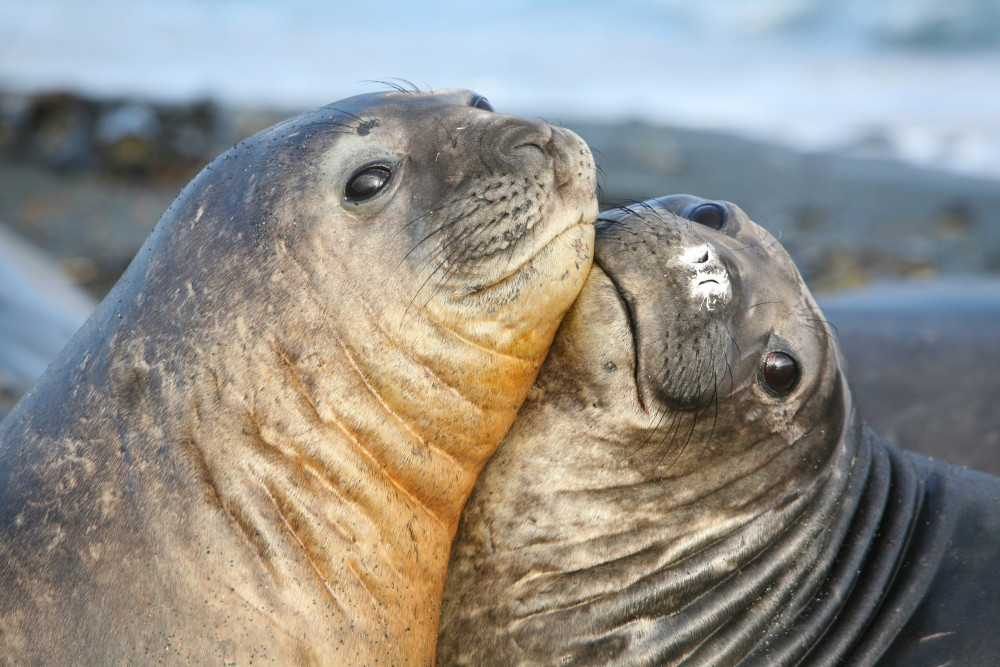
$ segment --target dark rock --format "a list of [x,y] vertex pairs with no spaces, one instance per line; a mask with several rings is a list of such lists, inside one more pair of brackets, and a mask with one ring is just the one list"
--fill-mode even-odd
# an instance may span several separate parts
[[170,105],[132,100],[93,100],[69,93],[55,93],[25,98],[5,95],[0,124],[0,148],[17,160],[62,172],[96,172],[118,177],[186,180],[221,149],[227,138],[218,136],[220,111],[212,102],[204,101],[180,105]]

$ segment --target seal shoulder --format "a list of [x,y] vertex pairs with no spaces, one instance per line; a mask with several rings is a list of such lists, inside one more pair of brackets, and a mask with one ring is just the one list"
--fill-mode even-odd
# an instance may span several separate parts
[[1000,584],[996,573],[1000,571],[1000,478],[904,451],[897,452],[912,461],[922,479],[925,490],[918,535],[907,552],[898,587],[919,582],[923,592],[914,602],[912,614],[904,621],[891,644],[880,657],[879,664],[896,665],[931,664],[991,664],[1000,653]]

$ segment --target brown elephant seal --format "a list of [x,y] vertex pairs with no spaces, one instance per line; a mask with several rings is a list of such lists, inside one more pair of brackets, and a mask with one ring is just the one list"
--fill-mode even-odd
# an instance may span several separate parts
[[483,99],[465,91],[395,92],[357,96],[284,122],[241,143],[209,165],[181,194],[98,311],[0,426],[0,655],[16,663],[100,664],[141,662],[418,664],[432,662],[447,558],[460,512],[481,466],[499,443],[533,381],[558,324],[583,284],[591,262],[596,199],[594,165],[588,147],[573,133],[544,123],[491,112]]
[[735,206],[677,195],[599,218],[593,272],[558,333],[534,388],[502,446],[484,469],[465,510],[453,548],[443,607],[438,653],[440,664],[527,664],[898,665],[993,665],[1000,650],[1000,480],[899,450],[874,436],[858,419],[836,340],[783,248]]

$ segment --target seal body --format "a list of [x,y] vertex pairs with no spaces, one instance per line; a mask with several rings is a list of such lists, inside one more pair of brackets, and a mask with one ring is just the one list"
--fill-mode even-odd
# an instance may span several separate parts
[[581,139],[558,127],[492,112],[481,98],[465,91],[393,92],[353,97],[284,122],[239,144],[208,166],[174,202],[111,294],[0,428],[0,655],[15,662],[109,663],[125,661],[424,663],[432,661],[448,549],[463,505],[479,469],[504,435],[539,368],[558,323],[582,285],[591,261],[595,204],[593,159]]
[[444,601],[438,656],[440,664],[484,664],[501,655],[505,664],[708,664],[719,665],[872,664],[992,664],[1000,653],[1000,583],[993,574],[1000,565],[1000,480],[902,451],[874,436],[859,420],[836,340],[788,256],[774,238],[729,204],[676,195],[604,215],[598,222],[594,270],[559,331],[535,387],[502,446],[484,470],[466,507],[453,548]]

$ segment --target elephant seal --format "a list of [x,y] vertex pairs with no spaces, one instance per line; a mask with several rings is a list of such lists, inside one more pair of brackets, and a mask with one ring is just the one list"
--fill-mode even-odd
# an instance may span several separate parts
[[170,207],[108,298],[0,427],[0,656],[18,663],[223,662],[418,664],[432,662],[449,547],[463,505],[481,466],[499,444],[536,375],[555,331],[590,270],[596,205],[594,163],[586,144],[570,131],[496,112],[472,92],[387,92],[354,97],[286,121],[235,146],[204,169]]
[[453,545],[439,633],[439,664],[488,664],[501,655],[503,664],[665,664],[772,665],[818,664],[993,664],[1000,653],[1000,480],[903,451],[878,438],[859,421],[836,339],[786,253],[774,238],[730,204],[677,195],[603,215],[598,221],[594,268],[574,307],[567,313],[534,388],[507,437],[477,481]]

